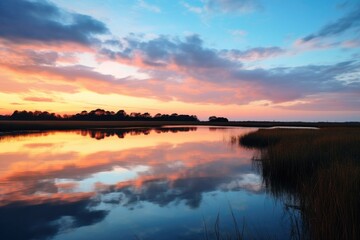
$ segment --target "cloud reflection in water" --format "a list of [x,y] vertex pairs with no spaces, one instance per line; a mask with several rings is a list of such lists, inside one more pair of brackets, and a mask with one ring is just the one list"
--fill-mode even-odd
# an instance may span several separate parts
[[[51,237],[63,231],[97,223],[104,219],[114,205],[132,209],[146,202],[163,207],[169,205],[183,203],[191,209],[197,209],[201,204],[204,193],[246,190],[253,193],[263,193],[260,177],[255,176],[250,162],[252,151],[233,147],[230,143],[231,135],[236,130],[230,129],[215,129],[187,127],[180,128],[168,128],[124,130],[98,130],[71,132],[56,132],[5,138],[0,143],[4,146],[0,152],[1,182],[0,212],[1,230],[3,236],[17,235],[19,239],[35,238],[39,239]],[[17,231],[17,226],[20,218],[21,231]],[[237,130],[235,134],[240,134],[242,130]]]

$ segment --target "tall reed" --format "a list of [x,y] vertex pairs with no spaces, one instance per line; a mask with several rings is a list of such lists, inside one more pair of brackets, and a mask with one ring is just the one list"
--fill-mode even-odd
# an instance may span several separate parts
[[325,128],[320,130],[298,129],[262,129],[244,136],[239,139],[240,144],[248,147],[259,148],[260,161],[256,161],[259,170],[262,174],[266,189],[276,197],[280,198],[289,206],[293,206],[300,210],[303,222],[307,227],[310,239],[360,239],[360,128]]

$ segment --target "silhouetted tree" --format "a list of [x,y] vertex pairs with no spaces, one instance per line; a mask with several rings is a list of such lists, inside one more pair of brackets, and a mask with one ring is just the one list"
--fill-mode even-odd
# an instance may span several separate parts
[[147,119],[151,118],[151,115],[147,112],[144,113],[140,116],[145,119]]
[[115,115],[116,119],[121,120],[125,120],[127,117],[128,116],[124,110],[119,110]]
[[30,111],[17,111],[16,109],[10,117],[10,119],[15,120],[57,120],[55,113],[50,113],[46,111],[45,112],[37,111],[32,112]]
[[162,114],[161,113],[157,113],[154,117],[155,118],[161,118]]
[[209,119],[210,122],[228,122],[228,119],[224,117],[222,117],[210,116]]
[[[126,120],[130,121],[132,120],[137,121],[141,120],[142,121],[199,121],[196,115],[187,115],[174,113],[170,115],[158,113],[153,118],[150,113],[146,112],[145,113],[133,112],[129,115],[123,110],[119,110],[118,112],[111,111],[107,111],[103,109],[96,109],[89,112],[84,110],[79,113],[72,115],[68,115],[60,116],[59,114],[51,113],[45,111],[43,112],[38,110],[33,112],[29,111],[14,111],[12,115],[7,117],[8,119],[13,120],[64,120],[87,121],[122,121]],[[0,119],[7,119],[4,117],[0,117]]]

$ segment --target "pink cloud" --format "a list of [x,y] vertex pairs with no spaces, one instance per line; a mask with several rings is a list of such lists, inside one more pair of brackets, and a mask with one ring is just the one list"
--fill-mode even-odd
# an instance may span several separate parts
[[350,40],[342,42],[342,46],[346,48],[359,48],[360,46],[360,40],[356,39],[352,40]]
[[[191,103],[233,104],[242,105],[257,101],[265,100],[274,103],[279,103],[302,99],[307,96],[322,93],[346,92],[350,89],[358,90],[360,86],[339,81],[336,77],[355,71],[360,65],[356,62],[345,62],[332,65],[312,65],[292,68],[256,69],[245,69],[241,61],[262,59],[277,56],[284,54],[284,50],[276,47],[266,48],[254,48],[243,51],[233,50],[218,50],[205,47],[201,38],[194,34],[183,39],[161,36],[148,41],[135,36],[122,39],[125,47],[117,51],[106,49],[99,50],[97,61],[113,61],[138,68],[140,72],[146,73],[150,78],[138,80],[133,77],[117,78],[109,74],[102,74],[89,67],[74,65],[78,60],[73,57],[73,49],[95,53],[95,48],[79,44],[80,48],[75,47],[77,43],[61,43],[57,45],[53,43],[49,45],[30,43],[7,45],[0,41],[0,46],[4,51],[0,52],[4,56],[0,59],[2,74],[7,84],[2,87],[1,92],[12,93],[27,93],[33,90],[39,91],[75,93],[83,89],[102,94],[110,93],[157,99],[163,101],[176,100]],[[318,47],[315,40],[305,42],[300,40],[294,44],[305,48]],[[44,101],[52,99],[27,98],[32,101]],[[60,65],[67,61],[67,66]]]
[[327,93],[314,95],[305,97],[298,103],[288,106],[282,108],[293,110],[308,111],[318,111],[322,112],[329,111],[353,111],[360,112],[360,92],[356,92],[338,93]]
[[26,101],[41,102],[53,102],[53,99],[49,98],[39,97],[26,97],[22,99]]

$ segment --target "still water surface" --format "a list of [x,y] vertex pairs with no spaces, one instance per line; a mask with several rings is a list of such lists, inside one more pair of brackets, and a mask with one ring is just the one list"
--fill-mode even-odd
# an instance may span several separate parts
[[257,129],[243,128],[215,128],[191,127],[168,127],[152,129],[137,129],[62,131],[20,134],[0,137],[0,239],[87,239],[204,239],[206,232],[212,237],[217,216],[219,215],[221,233],[226,234],[235,234],[234,221],[240,230],[244,229],[244,237],[260,239],[288,239],[290,235],[290,219],[282,204],[267,194],[262,183],[262,179],[251,161],[254,152],[238,145],[234,138]]

